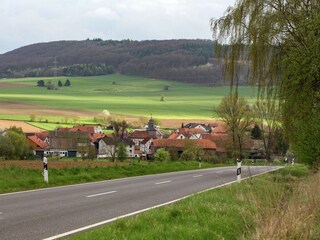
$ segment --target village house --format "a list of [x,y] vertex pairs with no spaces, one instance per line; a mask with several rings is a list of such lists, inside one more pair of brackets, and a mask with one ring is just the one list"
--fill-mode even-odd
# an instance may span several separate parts
[[175,151],[175,152],[177,156],[181,156],[181,155],[185,149],[186,143],[186,141],[190,141],[193,144],[201,149],[206,154],[211,156],[215,156],[216,151],[216,147],[217,148],[215,143],[208,139],[155,139],[154,142],[154,151],[156,152],[159,148],[164,148],[168,150]]
[[[31,135],[27,135],[27,139],[32,150],[34,155],[40,158],[42,158],[44,154],[44,153],[49,147],[49,139],[47,136],[43,141],[43,138],[39,137],[39,134],[35,134]],[[42,136],[46,135],[49,136],[49,134],[47,133],[40,135]]]
[[162,139],[163,135],[162,131],[158,128],[156,126],[153,118],[151,117],[148,122],[147,128],[144,130],[136,130],[129,134],[128,137],[130,139],[134,142],[135,148],[135,152],[134,156],[137,157],[144,157],[148,159],[150,159],[152,154],[153,154],[153,147],[152,147],[154,138],[155,139]]
[[117,156],[117,149],[119,145],[120,144],[124,144],[126,150],[127,156],[131,158],[134,157],[135,146],[133,141],[130,139],[118,139],[111,137],[106,136],[106,137],[103,138],[99,140],[99,145],[97,158],[113,158]]
[[194,129],[202,129],[203,131],[207,133],[211,132],[213,128],[212,126],[200,123],[187,123],[189,124],[183,125],[183,128]]
[[204,129],[200,128],[179,128],[168,137],[168,139],[201,139],[203,134],[205,134],[206,133]]

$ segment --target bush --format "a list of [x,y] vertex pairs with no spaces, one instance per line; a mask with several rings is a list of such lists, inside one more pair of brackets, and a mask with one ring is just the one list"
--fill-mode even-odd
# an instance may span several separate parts
[[156,153],[154,155],[154,159],[157,161],[170,161],[170,153],[166,150],[163,148],[159,148],[161,149],[158,149]]
[[170,87],[169,85],[165,85],[163,89],[163,90],[168,91]]

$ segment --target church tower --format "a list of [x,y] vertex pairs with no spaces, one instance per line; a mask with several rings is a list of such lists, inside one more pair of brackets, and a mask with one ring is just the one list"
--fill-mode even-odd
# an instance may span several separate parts
[[152,115],[150,119],[149,118],[147,130],[150,135],[156,135],[156,131],[154,119],[152,117]]

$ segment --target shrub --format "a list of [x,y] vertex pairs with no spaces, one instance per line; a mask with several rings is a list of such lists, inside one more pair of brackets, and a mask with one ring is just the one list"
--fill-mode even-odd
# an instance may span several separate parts
[[156,153],[154,155],[154,159],[157,161],[170,161],[170,153],[166,150],[163,148],[159,148],[161,149],[158,149]]

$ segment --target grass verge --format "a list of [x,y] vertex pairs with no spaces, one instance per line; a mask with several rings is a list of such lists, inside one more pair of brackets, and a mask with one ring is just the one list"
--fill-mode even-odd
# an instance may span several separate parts
[[72,240],[97,239],[182,239],[279,239],[319,239],[320,235],[319,226],[319,215],[320,198],[314,188],[319,186],[320,182],[319,174],[311,175],[306,166],[296,165],[272,173],[249,179],[240,183],[194,195],[175,204],[152,210],[137,216],[119,220],[109,225],[91,230],[71,237]]
[[[49,184],[44,183],[41,170],[33,169],[27,169],[15,166],[4,167],[0,167],[0,193],[12,192],[17,191],[34,189],[46,187],[58,186],[81,183],[113,179],[127,177],[143,175],[169,172],[187,170],[198,169],[199,165],[198,162],[192,161],[188,162],[176,161],[174,162],[132,162],[125,166],[108,166],[104,167],[100,166],[92,167],[73,167],[58,169],[50,169],[50,162],[49,165]],[[203,163],[202,168],[217,166],[209,163]]]

